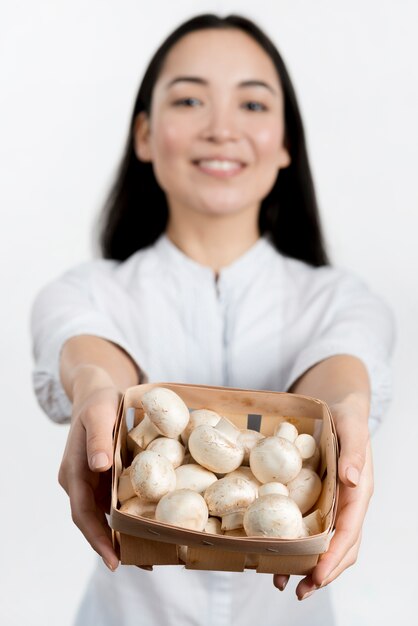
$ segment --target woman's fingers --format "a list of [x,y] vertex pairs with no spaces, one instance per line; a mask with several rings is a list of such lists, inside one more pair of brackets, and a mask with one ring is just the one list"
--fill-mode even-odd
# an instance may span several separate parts
[[312,592],[336,579],[342,572],[356,561],[361,539],[361,530],[373,489],[373,477],[370,441],[367,446],[366,461],[359,484],[355,489],[340,483],[340,490],[335,533],[331,540],[329,548],[320,558],[318,563],[311,574],[300,581],[296,589],[298,598],[302,599]]
[[[104,471],[110,467],[112,460],[112,438],[118,402],[118,391],[113,389],[104,389],[90,397],[88,406],[82,407],[73,419],[59,473],[59,482],[69,496],[73,521],[84,535],[92,547],[103,559],[106,564],[112,571],[117,568],[119,560],[111,542],[111,533],[104,511],[108,509],[110,493],[109,473]],[[106,462],[100,461],[100,455],[105,455]],[[93,460],[99,456],[100,463]]]
[[103,559],[106,564],[112,571],[117,568],[119,561],[111,541],[111,533],[104,513],[100,510],[96,504],[94,491],[92,485],[82,479],[79,478],[71,481],[69,490],[72,518],[74,522],[86,538],[92,547]]
[[282,591],[284,590],[287,584],[289,579],[289,575],[275,574],[273,576],[273,583],[275,587]]
[[350,567],[356,562],[359,550],[361,540],[360,536],[356,543],[352,546],[343,559],[339,564],[323,582],[321,585],[316,584],[310,575],[306,577],[296,586],[296,594],[299,600],[303,600],[307,598],[317,590],[326,586],[336,579],[342,572]]

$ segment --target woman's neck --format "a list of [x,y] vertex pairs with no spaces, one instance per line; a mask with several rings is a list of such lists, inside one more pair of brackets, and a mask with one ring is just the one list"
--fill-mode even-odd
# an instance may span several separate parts
[[198,263],[212,268],[217,275],[223,267],[228,266],[250,249],[260,237],[258,222],[253,216],[248,216],[244,220],[242,215],[224,215],[220,216],[194,215],[192,219],[182,219],[171,213],[165,235],[185,254]]

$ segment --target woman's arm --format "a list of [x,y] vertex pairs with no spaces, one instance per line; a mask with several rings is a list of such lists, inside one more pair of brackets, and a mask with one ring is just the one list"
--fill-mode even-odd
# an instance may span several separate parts
[[121,395],[127,387],[138,384],[140,378],[140,374],[134,362],[120,347],[99,337],[83,335],[70,338],[63,346],[60,359],[60,375],[63,386],[73,406],[71,424],[66,446],[59,472],[59,482],[69,496],[73,520],[90,543],[111,570],[115,570],[119,562],[111,541],[111,534],[105,515],[109,508],[110,475],[108,471],[111,466],[112,452],[112,434]]
[[[320,587],[330,583],[342,572],[356,561],[361,538],[361,529],[373,490],[373,474],[368,421],[370,405],[370,387],[368,373],[361,359],[348,355],[338,355],[323,360],[311,368],[292,385],[290,392],[316,397],[325,401],[330,407],[336,426],[340,447],[338,474],[340,482],[340,490],[335,532],[327,552],[321,556],[312,574],[301,580],[296,589],[297,597],[302,600]],[[288,576],[274,575],[274,583],[279,589],[283,589],[288,580]]]

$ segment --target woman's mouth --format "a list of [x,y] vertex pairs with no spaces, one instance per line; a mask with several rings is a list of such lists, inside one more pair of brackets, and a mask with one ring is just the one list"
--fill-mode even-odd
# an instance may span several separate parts
[[193,161],[193,164],[197,166],[202,173],[222,178],[228,178],[236,175],[244,169],[246,165],[244,163],[237,161],[212,159],[210,160],[205,160]]

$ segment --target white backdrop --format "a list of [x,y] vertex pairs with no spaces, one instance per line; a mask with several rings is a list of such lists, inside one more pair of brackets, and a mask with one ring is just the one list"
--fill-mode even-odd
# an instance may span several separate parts
[[392,305],[397,320],[398,338],[394,364],[395,397],[385,422],[374,438],[376,489],[364,529],[362,549],[358,563],[332,584],[340,626],[382,626],[407,623],[407,615],[415,615],[417,541],[417,490],[411,479],[415,473],[418,424],[415,405],[418,301],[416,272],[418,268],[417,232],[418,96],[416,69],[418,46],[415,29],[418,13],[415,1],[353,0],[349,3],[321,0],[200,1],[80,0],[3,0],[0,16],[0,149],[2,226],[0,236],[3,293],[1,309],[2,420],[1,455],[2,536],[0,621],[7,626],[42,626],[49,624],[69,626],[95,557],[70,518],[68,499],[55,480],[68,429],[50,423],[36,404],[30,385],[31,359],[28,323],[30,304],[40,287],[59,273],[91,256],[92,226],[118,162],[124,141],[133,100],[147,62],[159,43],[179,22],[200,12],[240,13],[257,21],[278,45],[289,67],[301,105],[322,213],[333,261],[359,274]]

